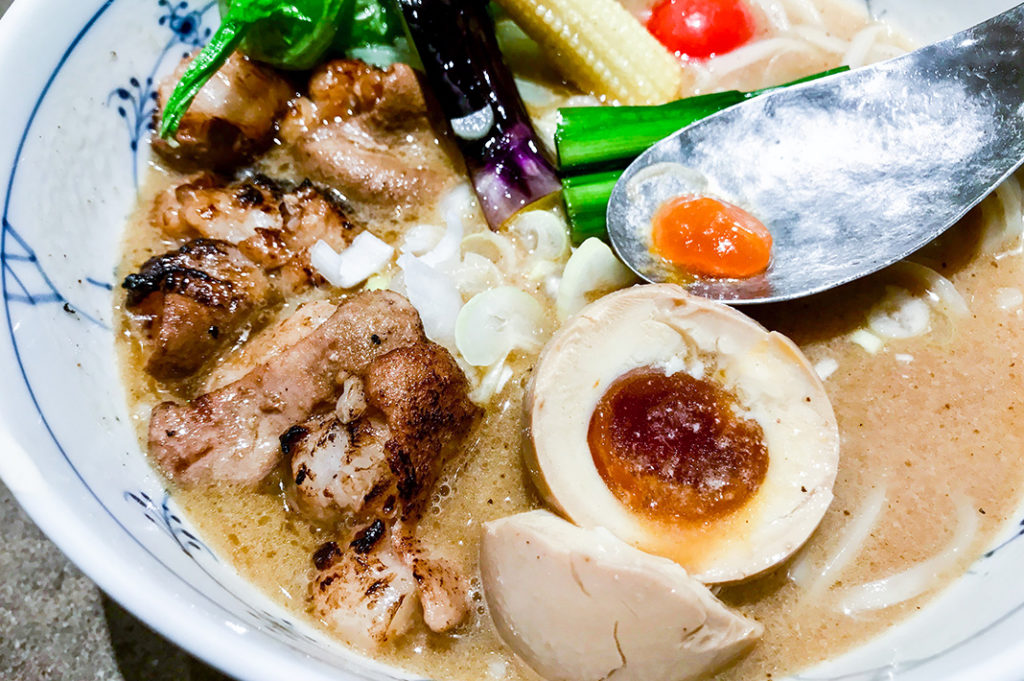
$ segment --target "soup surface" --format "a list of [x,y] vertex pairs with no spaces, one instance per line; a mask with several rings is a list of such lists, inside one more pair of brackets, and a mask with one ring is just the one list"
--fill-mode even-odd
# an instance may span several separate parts
[[[1024,270],[1020,184],[1013,178],[961,224],[907,262],[843,289],[794,303],[743,311],[797,341],[824,380],[840,426],[842,449],[834,503],[808,545],[788,564],[750,583],[720,589],[718,597],[766,626],[761,643],[718,678],[740,681],[778,677],[842,653],[917,610],[983,552],[1018,505],[1024,473],[1017,455],[1024,447],[1016,420],[1024,405],[1016,348],[1024,343]],[[433,634],[422,625],[377,654],[386,660],[436,679],[535,678],[497,638],[480,589],[477,559],[482,523],[542,506],[521,460],[524,391],[536,353],[520,351],[489,367],[463,367],[485,412],[435,487],[419,531],[426,542],[447,547],[447,554],[472,580],[472,615],[453,634]],[[754,42],[724,56],[682,64],[692,93],[771,86],[842,64],[858,65],[894,56],[911,44],[889,26],[873,23],[858,9],[834,0],[758,0],[752,5],[760,32]],[[174,495],[204,539],[242,574],[280,604],[319,627],[308,593],[315,571],[310,557],[333,533],[295,513],[278,472],[259,491],[223,486],[174,489]],[[552,259],[545,277],[530,276],[536,243],[516,229],[490,235],[474,205],[467,204],[463,252],[482,254],[495,265],[476,287],[517,286],[543,303],[552,329],[557,326],[553,292],[567,253]],[[198,395],[205,376],[181,382],[158,382],[144,370],[141,347],[119,297],[120,351],[128,398],[144,444],[151,408],[162,401]],[[590,101],[554,76],[551,68],[527,49],[508,53],[541,135],[552,135],[556,108]],[[181,245],[155,231],[148,220],[154,196],[185,177],[155,163],[126,236],[122,275],[134,272],[147,258]],[[400,248],[417,226],[444,224],[442,206],[422,205],[402,211],[363,208],[352,215],[377,236]],[[872,598],[862,586],[914,568],[921,573],[919,589]],[[323,286],[289,298],[256,321],[252,330],[288,315],[305,299],[338,298],[342,292]],[[270,177],[301,181],[282,155],[272,151],[255,165]],[[638,16],[650,9],[647,0],[622,0]],[[401,292],[402,280],[393,269],[383,279]],[[459,170],[449,167],[448,187],[458,184]]]

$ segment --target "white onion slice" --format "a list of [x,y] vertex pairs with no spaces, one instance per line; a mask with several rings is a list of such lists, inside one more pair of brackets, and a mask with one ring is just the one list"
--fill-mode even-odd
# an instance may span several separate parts
[[862,348],[870,354],[877,354],[884,346],[884,341],[880,338],[867,330],[859,329],[847,336],[849,340]]
[[514,374],[513,370],[503,361],[497,363],[490,367],[478,385],[469,395],[471,401],[479,405],[485,405],[491,401],[495,395],[502,391]]
[[450,349],[455,347],[454,338],[455,323],[463,304],[463,300],[456,286],[448,276],[427,264],[421,259],[407,254],[398,258],[398,264],[404,274],[404,285],[408,299],[419,313],[428,338]]
[[839,365],[838,361],[830,357],[828,357],[823,359],[814,365],[814,369],[820,380],[824,381],[830,377],[839,369]]
[[[1024,232],[1024,199],[1020,182],[1017,177],[1011,177],[996,189],[994,197],[984,205],[988,223],[982,249],[986,253],[993,252],[998,260],[1010,255],[1018,254],[1022,251],[1021,237]],[[995,217],[991,215],[992,208],[997,204],[1000,209]]]
[[967,302],[955,287],[951,281],[932,269],[921,264],[909,261],[903,261],[892,266],[894,270],[912,278],[922,284],[929,301],[952,318],[967,317],[970,313]]
[[586,240],[571,256],[565,268],[559,288],[556,305],[558,317],[563,320],[579,311],[600,294],[627,287],[635,281],[635,276],[614,254],[606,243],[593,237]]
[[532,296],[514,287],[501,287],[478,294],[463,307],[458,316],[455,328],[455,344],[460,353],[467,362],[476,367],[489,366],[504,360],[513,350],[535,351],[541,347],[550,330],[543,306]]
[[954,568],[963,558],[972,545],[978,529],[978,519],[975,507],[966,497],[957,500],[957,525],[954,536],[948,545],[939,554],[919,563],[905,571],[889,577],[846,589],[838,607],[848,616],[867,611],[881,610],[917,597],[932,588],[943,574]]
[[471,297],[486,290],[495,288],[503,284],[504,279],[502,273],[493,261],[477,253],[469,252],[464,255],[462,261],[457,265],[449,269],[457,287],[464,297]]
[[472,193],[468,185],[462,184],[450,192],[442,201],[441,207],[446,226],[445,234],[433,249],[421,256],[422,261],[433,268],[448,262],[457,257],[465,232],[465,214],[471,211],[473,203]]
[[333,286],[337,287],[341,287],[341,279],[340,275],[341,267],[340,255],[328,244],[322,240],[318,240],[310,250],[310,265]]
[[510,230],[520,235],[526,243],[531,256],[534,261],[540,260],[553,261],[559,260],[569,252],[569,232],[567,223],[552,211],[538,210],[532,210],[521,213],[514,218],[509,226]]
[[338,279],[342,288],[351,288],[363,282],[373,275],[378,273],[386,267],[394,255],[394,249],[389,245],[369,232],[365,230],[355,238],[348,248],[339,255],[339,264]]
[[875,488],[854,515],[854,520],[842,530],[838,550],[828,559],[820,570],[814,571],[805,560],[793,565],[789,573],[790,578],[800,586],[806,587],[804,598],[816,598],[826,589],[832,585],[854,558],[860,553],[872,530],[876,526],[884,508],[887,496],[887,489],[884,484]]
[[319,240],[310,250],[310,265],[334,286],[341,288],[352,288],[365,281],[385,268],[393,257],[394,251],[392,247],[369,232],[364,231],[355,238],[348,248],[339,254],[326,242]]
[[527,275],[527,279],[534,282],[545,282],[545,287],[547,281],[554,277],[559,279],[562,269],[558,263],[553,261],[541,261],[536,263]]
[[445,234],[445,229],[436,225],[428,224],[418,224],[408,230],[405,235],[400,250],[403,253],[410,253],[416,256],[421,256],[437,246]]
[[509,238],[501,234],[488,231],[468,235],[462,241],[462,249],[465,254],[475,253],[490,260],[504,271],[513,271],[518,269],[517,264],[518,259],[514,247]]
[[908,339],[926,334],[931,329],[931,309],[928,303],[902,287],[889,286],[883,299],[870,310],[868,317],[868,324],[872,332],[878,336],[889,339]]

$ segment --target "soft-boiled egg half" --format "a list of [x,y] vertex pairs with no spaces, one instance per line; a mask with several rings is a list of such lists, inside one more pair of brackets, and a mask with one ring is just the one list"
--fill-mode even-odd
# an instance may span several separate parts
[[689,295],[678,285],[636,286],[601,298],[570,319],[545,348],[537,365],[527,396],[529,431],[526,460],[538,487],[551,505],[583,528],[602,527],[638,549],[674,560],[700,581],[709,584],[741,581],[764,572],[786,559],[809,538],[830,504],[838,465],[839,437],[834,414],[822,384],[801,351],[786,337],[769,331],[733,308]]
[[750,648],[762,634],[761,625],[729,609],[673,561],[643,553],[600,529],[582,529],[546,511],[535,511],[486,523],[481,546],[481,578],[490,611],[500,636],[530,667],[548,681],[690,681],[707,676]]

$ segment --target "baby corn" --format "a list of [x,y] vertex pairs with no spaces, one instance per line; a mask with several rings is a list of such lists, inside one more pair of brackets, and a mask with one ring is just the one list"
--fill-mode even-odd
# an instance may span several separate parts
[[517,22],[524,31],[551,53],[557,66],[567,78],[583,89],[593,94],[621,104],[659,104],[680,98],[684,75],[679,61],[665,48],[625,9],[615,0],[497,0],[498,4]]

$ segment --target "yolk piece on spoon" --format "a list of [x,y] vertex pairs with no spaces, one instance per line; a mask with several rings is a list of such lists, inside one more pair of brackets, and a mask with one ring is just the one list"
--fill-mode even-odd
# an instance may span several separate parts
[[732,51],[750,40],[755,32],[755,24],[752,14],[742,0],[661,0],[654,7],[647,23],[648,31],[673,53],[697,59],[702,59]]
[[739,207],[713,198],[697,196],[685,196],[667,201],[654,216],[652,236],[654,251],[673,264],[693,275],[726,278],[747,278],[765,272],[771,261],[772,235],[762,222]]

